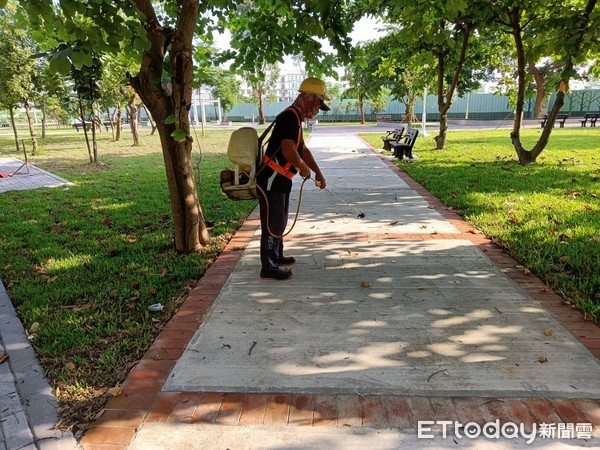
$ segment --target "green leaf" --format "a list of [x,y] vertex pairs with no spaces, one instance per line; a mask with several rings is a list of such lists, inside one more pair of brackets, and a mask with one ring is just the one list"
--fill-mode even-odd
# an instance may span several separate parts
[[43,42],[46,37],[47,37],[47,33],[44,31],[38,30],[34,30],[30,32],[32,37],[36,42]]
[[62,75],[66,75],[69,74],[71,67],[71,63],[67,56],[66,52],[59,52],[52,56],[50,60],[49,68],[51,72],[56,72]]
[[185,139],[187,135],[183,130],[179,129],[177,129],[171,133],[171,137],[172,137],[177,141],[181,141]]
[[148,43],[146,40],[136,36],[133,42],[133,46],[137,51],[142,52],[146,50],[149,46],[148,47]]
[[170,115],[162,122],[165,124],[172,124],[176,122],[176,116],[174,115]]
[[84,56],[83,52],[77,50],[72,53],[71,57],[73,64],[74,67],[79,70],[83,67],[84,63]]

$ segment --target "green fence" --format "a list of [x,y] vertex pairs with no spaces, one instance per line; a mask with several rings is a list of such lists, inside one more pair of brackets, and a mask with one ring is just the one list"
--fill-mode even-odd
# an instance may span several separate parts
[[[513,108],[510,103],[508,97],[495,94],[469,94],[462,97],[456,96],[448,113],[450,119],[474,119],[478,120],[493,119],[509,119],[513,117]],[[561,113],[565,113],[572,117],[582,116],[588,112],[600,112],[600,89],[573,91],[567,95]],[[320,113],[318,117],[320,122],[352,122],[360,120],[359,112],[355,100],[333,100],[329,103],[331,111]],[[406,108],[405,104],[397,100],[389,99],[385,109],[374,111],[369,106],[365,104],[365,112],[367,121],[375,121],[375,114],[391,115],[393,121],[404,120]],[[228,120],[241,122],[248,121],[258,121],[258,110],[256,105],[252,103],[243,103],[235,106],[227,115]],[[439,115],[436,96],[428,95],[426,101],[426,115],[428,121],[439,121]],[[264,104],[264,110],[267,121],[272,121],[278,113],[290,105],[286,102]],[[534,99],[527,99],[525,105],[524,118],[533,118]],[[423,99],[419,98],[415,105],[415,114],[420,121],[423,111]],[[556,95],[550,97],[548,105],[550,109],[554,103]],[[215,119],[207,113],[207,120]]]

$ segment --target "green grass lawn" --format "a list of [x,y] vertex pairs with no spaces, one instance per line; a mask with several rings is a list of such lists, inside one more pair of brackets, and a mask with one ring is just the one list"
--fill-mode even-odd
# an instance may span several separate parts
[[[145,351],[159,331],[244,219],[257,203],[253,201],[231,202],[219,192],[219,170],[231,165],[226,157],[226,146],[232,130],[196,132],[203,155],[199,173],[199,195],[206,221],[211,228],[213,243],[201,253],[184,257],[173,251],[173,228],[164,167],[158,136],[150,136],[148,131],[142,132],[143,146],[132,148],[130,134],[125,130],[122,142],[111,142],[111,133],[99,134],[99,153],[103,166],[90,165],[82,133],[64,129],[51,131],[41,142],[42,150],[39,155],[30,158],[31,163],[74,182],[74,186],[4,193],[0,195],[0,275],[26,329],[35,329],[33,344],[64,408],[66,424],[78,423],[83,429],[98,411],[98,404],[106,400],[105,390],[116,385]],[[0,157],[20,157],[9,134],[0,136]],[[148,313],[148,305],[161,302],[165,308],[161,313]],[[193,157],[197,163],[201,150],[195,145]]]
[[[582,128],[554,129],[548,146],[540,156],[537,163],[525,166],[519,164],[507,130],[489,131],[450,131],[445,150],[435,150],[433,138],[437,132],[430,132],[431,136],[418,138],[414,151],[418,158],[412,161],[395,161],[399,167],[488,236],[502,243],[509,253],[526,268],[547,282],[566,299],[593,317],[598,322],[600,318],[600,129]],[[524,146],[531,149],[540,134],[539,129],[526,129],[522,131]],[[376,148],[381,148],[380,134],[362,135]]]

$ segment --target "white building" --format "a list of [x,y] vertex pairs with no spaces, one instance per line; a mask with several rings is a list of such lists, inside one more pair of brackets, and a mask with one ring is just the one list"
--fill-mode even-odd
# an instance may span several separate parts
[[[304,77],[301,73],[282,73],[272,88],[266,88],[263,94],[265,101],[272,93],[281,102],[289,102],[294,100],[297,96],[299,87]],[[240,95],[246,97],[252,97],[252,87],[246,80],[242,80],[240,88]]]

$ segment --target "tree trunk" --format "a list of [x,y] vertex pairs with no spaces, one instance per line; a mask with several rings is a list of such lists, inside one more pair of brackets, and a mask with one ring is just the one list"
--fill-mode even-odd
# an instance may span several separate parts
[[359,112],[361,120],[361,124],[365,124],[364,102],[364,99],[362,95],[359,95]]
[[28,99],[24,103],[25,110],[28,123],[29,131],[31,137],[32,145],[32,155],[36,155],[38,151],[38,144],[34,127],[33,118],[31,113],[31,109],[30,104]]
[[116,117],[116,124],[115,141],[119,141],[121,140],[122,126],[122,111],[120,107],[120,105],[117,110]]
[[262,84],[258,82],[257,87],[257,98],[258,104],[259,120],[259,124],[262,125],[266,123],[266,120],[264,112],[263,97],[263,93]]
[[[209,243],[210,239],[199,202],[191,157],[193,139],[190,135],[189,116],[193,85],[192,41],[200,2],[191,1],[179,2],[178,26],[176,30],[161,27],[150,2],[142,0],[133,1],[146,18],[145,27],[150,44],[150,49],[144,52],[140,71],[138,75],[130,79],[131,84],[156,121],[162,147],[174,225],[174,242],[176,251],[184,254],[200,251],[203,246]],[[170,80],[164,79],[163,65],[167,48],[170,54],[171,68],[171,76]],[[177,131],[185,132],[185,137],[177,142],[171,134]],[[164,120],[173,115],[176,123],[165,125]],[[164,80],[159,84],[154,80]]]
[[532,150],[526,150],[523,145],[520,139],[520,132],[522,121],[525,100],[526,82],[526,65],[527,65],[522,37],[522,29],[520,21],[521,9],[517,6],[508,11],[508,16],[511,23],[513,37],[515,42],[515,47],[517,55],[517,67],[518,81],[517,98],[514,125],[510,136],[519,160],[520,164],[528,164],[536,162],[536,159],[546,146],[553,129],[556,117],[564,102],[564,92],[558,94],[555,103],[540,137]]
[[413,123],[416,118],[415,112],[416,94],[413,90],[409,90],[406,97],[406,101],[405,116],[408,120],[407,119],[407,124],[409,128],[413,128]]
[[518,88],[517,92],[516,115],[513,130],[510,135],[520,163],[525,164],[533,163],[545,148],[548,142],[553,129],[556,117],[564,103],[565,92],[573,69],[573,58],[579,53],[581,44],[585,36],[585,32],[588,28],[589,17],[595,6],[597,0],[588,0],[585,11],[580,17],[579,28],[568,30],[574,34],[579,33],[577,40],[571,47],[562,73],[566,75],[561,79],[555,102],[538,141],[530,151],[525,149],[520,139],[520,131],[524,106],[526,83],[525,70],[526,64],[525,53],[522,38],[521,11],[518,6],[507,11],[511,26],[511,32],[514,38],[517,55]]
[[444,99],[444,73],[445,69],[444,64],[444,57],[440,54],[438,57],[438,67],[437,86],[438,110],[440,115],[439,120],[439,131],[438,135],[434,137],[436,144],[436,149],[440,150],[444,148],[447,130],[447,113],[449,106],[447,108]]
[[9,112],[10,116],[11,124],[13,131],[17,153],[19,153],[20,149],[19,143],[18,140],[18,133],[15,122],[14,113],[14,105],[10,105],[9,108]]
[[94,106],[93,102],[91,106],[92,116],[92,122],[91,126],[92,136],[93,160],[94,163],[98,164],[99,161],[98,156],[97,136],[96,131],[96,127],[94,110]]
[[102,133],[103,125],[103,121],[99,113],[99,111],[94,111],[93,109],[94,114],[93,115],[93,119],[94,127],[99,131]]
[[466,59],[467,52],[472,26],[468,23],[463,29],[463,38],[459,57],[450,86],[446,92],[444,90],[445,68],[443,54],[437,54],[439,63],[438,68],[438,108],[440,116],[440,124],[439,133],[434,139],[436,143],[436,149],[444,149],[447,130],[447,115],[453,101],[454,93],[460,79],[462,70]]
[[156,131],[157,128],[154,122],[150,113],[144,104],[143,106],[146,111],[146,114],[150,125],[151,127],[151,135],[154,135]]
[[94,159],[90,145],[87,129],[85,122],[85,116],[83,104],[81,97],[79,97],[78,102],[79,106],[80,120],[82,125],[86,143],[89,157],[90,163],[94,163]]
[[545,76],[546,72],[540,71],[535,65],[532,61],[529,61],[529,72],[533,75],[536,85],[536,96],[534,110],[534,118],[538,119],[542,113],[542,108],[544,101],[546,97],[545,80]]
[[110,124],[113,141],[115,141],[115,117],[116,111],[115,109],[111,115],[111,113],[109,108],[106,109],[108,119]]
[[42,134],[41,136],[43,140],[46,136],[46,124],[47,120],[46,111],[46,106],[45,99],[42,99]]
[[139,132],[137,120],[138,113],[138,109],[134,102],[128,103],[128,111],[130,119],[129,121],[130,125],[130,129],[132,134],[133,140],[133,146],[139,146]]

